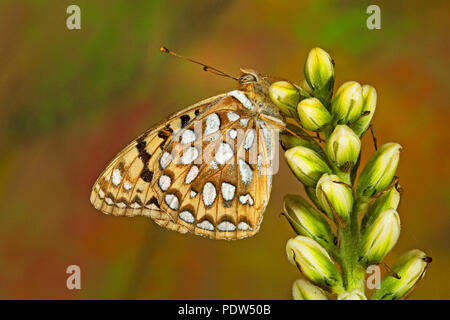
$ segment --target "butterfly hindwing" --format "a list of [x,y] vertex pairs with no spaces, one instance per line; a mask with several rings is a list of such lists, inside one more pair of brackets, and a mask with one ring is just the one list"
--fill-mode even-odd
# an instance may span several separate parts
[[154,190],[162,209],[172,217],[175,224],[181,225],[194,234],[216,239],[238,239],[251,236],[259,230],[263,212],[268,201],[271,185],[271,175],[266,172],[269,165],[267,161],[270,157],[267,151],[267,144],[274,145],[274,141],[266,142],[265,137],[273,138],[269,130],[263,126],[260,120],[247,112],[240,102],[232,97],[225,97],[182,130],[167,147],[160,163],[155,163],[155,172],[160,172],[154,182]]

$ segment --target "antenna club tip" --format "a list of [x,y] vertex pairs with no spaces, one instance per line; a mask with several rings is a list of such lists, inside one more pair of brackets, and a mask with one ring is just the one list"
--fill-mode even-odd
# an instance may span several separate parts
[[168,53],[169,51],[169,49],[164,46],[161,46],[160,49],[161,52]]

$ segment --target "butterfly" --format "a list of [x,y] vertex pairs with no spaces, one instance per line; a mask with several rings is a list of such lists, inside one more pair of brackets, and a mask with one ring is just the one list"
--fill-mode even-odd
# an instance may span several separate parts
[[[203,100],[172,115],[134,140],[118,153],[96,180],[91,191],[90,200],[93,206],[104,213],[117,216],[147,216],[161,226],[180,233],[189,233],[213,239],[235,240],[253,236],[258,232],[263,218],[263,213],[269,201],[273,175],[277,169],[279,128],[285,127],[285,118],[271,101],[268,92],[270,82],[268,78],[251,69],[241,69],[241,76],[235,79],[240,83],[238,89]],[[216,73],[221,71],[202,64],[205,70],[210,69]]]

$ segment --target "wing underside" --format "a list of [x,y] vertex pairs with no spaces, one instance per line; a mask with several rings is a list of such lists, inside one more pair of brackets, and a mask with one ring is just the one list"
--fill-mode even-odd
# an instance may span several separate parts
[[268,202],[270,193],[273,150],[277,143],[265,123],[249,112],[238,99],[224,94],[200,102],[171,116],[168,120],[154,127],[133,141],[119,153],[107,167],[94,184],[91,195],[91,201],[95,208],[107,214],[122,216],[149,216],[160,226],[182,233],[191,233],[213,239],[239,239],[251,236],[258,232],[262,219],[263,212]]

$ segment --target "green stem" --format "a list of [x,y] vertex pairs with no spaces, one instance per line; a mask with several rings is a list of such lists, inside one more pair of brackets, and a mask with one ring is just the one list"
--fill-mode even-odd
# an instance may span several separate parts
[[333,130],[333,127],[330,125],[326,125],[328,126],[324,126],[321,130],[321,131],[324,135],[324,137],[325,141],[327,141]]
[[358,289],[362,292],[364,292],[364,269],[360,264],[358,260],[359,256],[358,252],[359,236],[359,226],[358,221],[359,209],[357,204],[355,204],[354,209],[351,216],[351,220],[349,224],[339,230],[340,240],[340,248],[341,264],[345,290],[349,292]]

